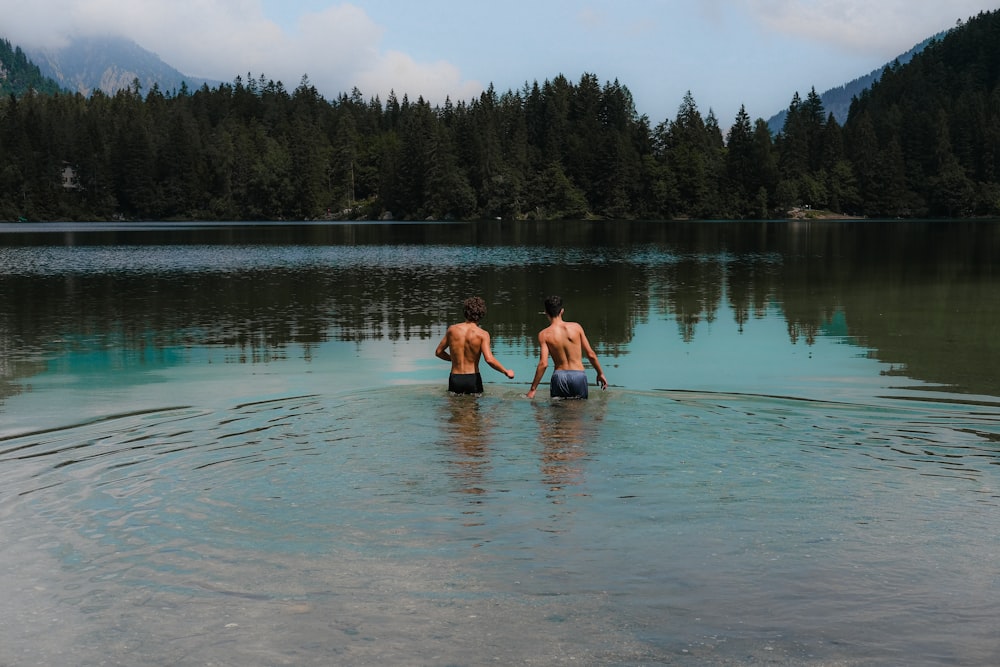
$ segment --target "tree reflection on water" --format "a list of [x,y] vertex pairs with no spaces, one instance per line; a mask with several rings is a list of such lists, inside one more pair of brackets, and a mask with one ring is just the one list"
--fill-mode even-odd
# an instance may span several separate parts
[[[1000,396],[1000,382],[992,371],[1000,365],[1000,277],[996,270],[1000,239],[996,222],[855,222],[623,223],[619,222],[303,225],[106,229],[81,225],[73,234],[5,233],[0,269],[0,342],[5,352],[0,398],[16,390],[9,382],[30,377],[45,367],[37,360],[78,346],[112,344],[137,352],[168,345],[220,345],[236,350],[229,360],[251,363],[279,358],[290,344],[301,346],[307,358],[314,347],[329,340],[348,341],[431,339],[455,316],[455,303],[471,292],[484,293],[490,302],[488,327],[494,335],[532,353],[539,325],[538,304],[549,292],[562,291],[572,318],[583,321],[600,354],[613,357],[626,352],[638,325],[653,318],[673,320],[683,342],[694,341],[703,322],[742,331],[774,307],[784,314],[789,340],[811,346],[822,332],[834,329],[871,349],[874,356],[920,380],[966,392]],[[732,321],[717,321],[724,306],[732,313]]]

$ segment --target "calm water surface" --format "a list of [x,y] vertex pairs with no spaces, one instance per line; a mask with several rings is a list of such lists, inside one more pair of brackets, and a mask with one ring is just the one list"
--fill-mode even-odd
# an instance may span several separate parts
[[[991,665],[1000,657],[1000,223],[606,223],[514,224],[0,225],[0,637],[0,665],[464,665],[501,664],[656,665]],[[523,398],[536,361],[541,300],[552,292],[566,297],[567,318],[583,323],[613,386],[582,403]],[[470,293],[486,297],[495,354],[518,375],[512,381],[484,366],[487,394],[477,399],[446,394],[447,364],[432,357],[435,345]]]

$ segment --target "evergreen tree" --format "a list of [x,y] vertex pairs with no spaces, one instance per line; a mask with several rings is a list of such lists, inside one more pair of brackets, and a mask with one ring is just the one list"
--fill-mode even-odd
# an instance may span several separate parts
[[716,148],[711,129],[707,127],[690,91],[685,94],[675,119],[670,125],[665,137],[667,162],[675,179],[683,214],[696,218],[709,217],[714,213],[712,200],[713,188],[710,182],[712,165]]
[[[138,82],[113,96],[46,93],[34,86],[0,98],[0,219],[53,219],[158,218],[269,219],[391,215],[401,218],[553,218],[598,216],[616,219],[690,217],[769,217],[801,204],[870,216],[955,216],[1000,214],[1000,52],[994,47],[1000,30],[1000,12],[983,12],[930,44],[907,64],[892,63],[873,86],[855,98],[843,127],[825,110],[815,90],[791,100],[781,132],[773,138],[762,119],[751,120],[742,107],[724,137],[712,110],[704,118],[688,91],[673,118],[654,125],[636,112],[630,91],[616,80],[602,84],[589,72],[574,83],[562,75],[499,94],[491,85],[477,97],[437,107],[390,92],[386,104],[355,89],[328,103],[305,76],[290,94],[281,82],[250,73],[218,86],[164,93],[155,84],[144,95]],[[9,83],[30,67],[22,53],[0,40],[0,57]]]
[[756,195],[757,166],[754,161],[754,143],[753,129],[750,118],[742,104],[727,135],[726,146],[726,191],[729,195],[728,208],[732,210],[737,218],[753,217],[754,211],[752,194]]
[[65,92],[57,82],[42,75],[38,67],[28,59],[20,46],[14,47],[7,39],[0,39],[0,89],[0,97],[12,96],[18,98],[30,93],[36,93],[44,95],[53,95],[61,92]]

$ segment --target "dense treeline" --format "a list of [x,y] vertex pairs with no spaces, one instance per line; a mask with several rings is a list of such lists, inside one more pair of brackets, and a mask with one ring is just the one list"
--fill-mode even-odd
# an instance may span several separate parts
[[704,116],[689,92],[674,117],[654,125],[636,111],[630,91],[617,81],[601,84],[594,74],[585,74],[575,84],[562,75],[498,95],[492,86],[476,99],[433,107],[421,98],[365,99],[358,89],[329,102],[304,78],[291,93],[279,82],[251,76],[210,89],[142,92],[138,84],[114,95],[29,94],[0,101],[0,219],[295,219],[327,217],[419,219],[532,218],[769,218],[801,206],[867,216],[956,216],[1000,214],[1000,12],[983,13],[933,42],[907,65],[888,67],[878,83],[854,102],[844,127],[825,111],[815,90],[792,98],[781,133],[773,137],[763,119],[752,120],[742,108],[725,133],[711,110]]
[[858,182],[866,184],[859,203],[862,210],[889,216],[933,215],[956,216],[1000,213],[1000,11],[982,14],[957,27],[940,40],[936,40],[906,65],[886,68],[879,81],[852,104],[845,136]]
[[61,86],[53,80],[42,75],[38,66],[32,63],[20,47],[14,47],[7,39],[0,39],[0,95],[5,97],[9,95],[20,96],[30,90],[36,91],[43,94],[53,94],[62,90]]

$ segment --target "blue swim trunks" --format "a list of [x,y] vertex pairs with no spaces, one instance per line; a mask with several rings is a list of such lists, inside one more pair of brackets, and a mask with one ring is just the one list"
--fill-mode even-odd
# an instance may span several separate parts
[[449,374],[449,391],[460,394],[480,394],[484,391],[482,379],[480,373],[472,373],[468,374]]
[[553,372],[550,383],[550,392],[552,397],[565,398],[588,398],[588,385],[585,371],[577,370],[557,370]]

